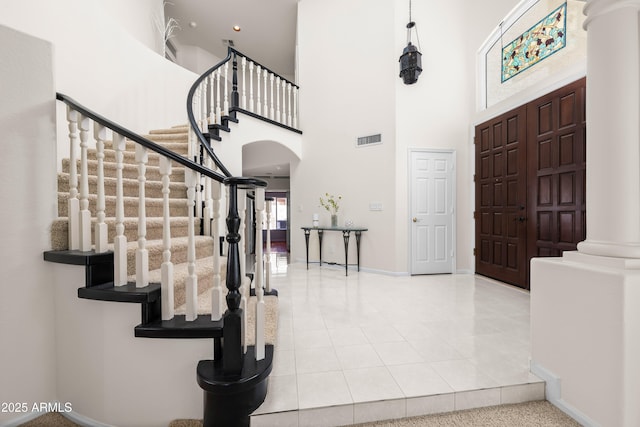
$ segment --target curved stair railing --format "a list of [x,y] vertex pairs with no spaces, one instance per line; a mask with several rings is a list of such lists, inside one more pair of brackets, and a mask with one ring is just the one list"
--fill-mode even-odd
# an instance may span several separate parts
[[[238,377],[247,367],[246,363],[270,364],[273,348],[265,344],[265,294],[278,294],[270,288],[270,260],[263,255],[262,228],[263,214],[270,215],[270,201],[265,202],[264,186],[243,178],[233,178],[216,155],[212,146],[212,141],[222,141],[221,131],[231,132],[230,123],[238,123],[238,112],[298,133],[298,86],[282,77],[233,48],[229,47],[227,57],[201,75],[190,88],[187,98],[187,112],[189,124],[189,154],[207,167],[218,170],[227,177],[224,182],[229,188],[229,216],[227,220],[229,250],[227,268],[227,310],[222,318],[225,324],[223,358],[224,363],[218,371],[211,368],[205,369],[202,361],[198,368],[198,382],[205,391],[205,405],[204,426],[214,425],[214,420],[229,408],[230,403],[223,395],[223,389],[228,393],[228,383],[221,378]],[[243,340],[243,332],[247,324],[247,301],[251,292],[251,282],[248,277],[245,256],[249,248],[243,247],[238,252],[238,243],[244,241],[246,194],[253,189],[254,195],[256,234],[254,284],[254,293],[257,299],[255,313],[255,346],[249,348]],[[200,198],[202,209],[201,214],[205,233],[210,233],[217,240],[215,224],[215,210],[218,205],[219,190],[211,180],[205,180]],[[261,402],[266,394],[266,376],[254,389]],[[219,289],[214,287],[214,302],[222,298]],[[255,401],[256,397],[244,396],[250,401]],[[239,269],[230,271],[236,264]],[[267,243],[270,235],[267,230]]]
[[[87,286],[78,290],[79,298],[141,303],[142,307],[142,323],[135,327],[135,337],[162,338],[214,338],[213,360],[199,361],[196,380],[205,393],[204,426],[248,425],[249,416],[264,400],[273,358],[273,345],[265,344],[265,313],[261,218],[265,209],[264,181],[255,178],[233,177],[217,157],[199,129],[176,129],[188,134],[185,153],[180,154],[171,148],[173,143],[162,144],[137,134],[101,116],[63,94],[57,94],[57,99],[66,104],[70,146],[68,165],[68,199],[64,207],[68,217],[68,241],[65,250],[50,250],[43,255],[46,261],[85,265]],[[247,276],[243,240],[245,202],[248,192],[255,197],[257,235],[255,277],[255,345],[248,346],[245,339],[250,281]],[[175,220],[173,211],[187,217],[185,315],[175,314],[174,271],[171,230]],[[211,314],[199,314],[198,297],[197,252],[213,248],[213,285],[211,289]],[[161,209],[162,259],[159,280],[149,277],[148,208]],[[227,242],[228,246],[225,283],[228,291],[223,298],[218,224],[223,185],[228,188]],[[112,134],[113,155],[115,162],[115,177],[105,177],[104,160],[108,133]],[[156,206],[147,196],[149,173],[161,182],[162,206]],[[131,241],[132,231],[124,225],[134,209],[137,213],[136,241]],[[105,196],[105,180],[115,187],[115,196]],[[206,225],[206,236],[196,236],[196,222]],[[186,197],[177,201],[170,198],[181,186]],[[206,218],[199,217],[197,206],[201,201],[205,207]],[[202,148],[208,155],[199,163],[195,154]],[[90,147],[89,134],[92,127],[96,149]],[[173,167],[175,163],[184,168],[184,177]],[[150,164],[150,154],[157,158],[157,166]],[[116,199],[110,207],[105,206],[108,198]],[[196,120],[189,110],[189,122]],[[203,245],[199,237],[209,238]],[[137,195],[132,187],[137,180]],[[93,172],[96,177],[95,182],[89,178]],[[135,245],[135,256],[129,249]],[[122,162],[128,156],[129,164]]]
[[187,110],[190,124],[194,132],[194,142],[201,144],[215,162],[217,166],[221,166],[210,146],[210,140],[222,140],[220,131],[229,131],[228,122],[237,122],[237,113],[248,115],[295,132],[301,133],[298,127],[298,100],[299,86],[288,80],[233,48],[229,47],[227,57],[202,74],[191,87],[187,99]]

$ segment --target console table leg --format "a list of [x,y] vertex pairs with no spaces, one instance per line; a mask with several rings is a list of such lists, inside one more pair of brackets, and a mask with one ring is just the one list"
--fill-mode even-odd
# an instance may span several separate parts
[[308,271],[309,263],[309,242],[310,230],[306,230],[305,228],[304,232],[305,236],[306,252],[306,265]]
[[343,231],[343,236],[345,251],[345,276],[349,275],[348,274],[348,247],[350,235],[350,231],[346,230]]
[[361,233],[360,231],[356,231],[355,234],[356,238],[357,254],[357,266],[359,272],[360,270],[360,245]]
[[319,229],[318,230],[319,248],[319,264],[321,268],[322,262],[322,246],[323,230]]

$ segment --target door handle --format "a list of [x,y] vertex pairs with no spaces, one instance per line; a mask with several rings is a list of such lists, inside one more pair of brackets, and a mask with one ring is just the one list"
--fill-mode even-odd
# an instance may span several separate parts
[[521,217],[517,217],[513,219],[515,221],[524,222],[528,219],[525,217],[519,216]]
[[412,220],[414,223],[418,222],[418,220],[415,216]]

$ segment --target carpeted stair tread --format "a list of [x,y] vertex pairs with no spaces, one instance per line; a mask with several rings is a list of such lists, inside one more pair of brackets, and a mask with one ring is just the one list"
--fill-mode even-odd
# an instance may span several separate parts
[[[115,163],[116,159],[115,155],[116,151],[109,146],[104,148],[104,162]],[[130,150],[128,151],[123,151],[123,164],[137,164],[135,160],[135,150]],[[148,166],[159,166],[159,160],[161,156],[157,153],[150,151],[148,154]],[[97,159],[97,153],[96,149],[88,149],[87,158],[93,160]]]
[[153,141],[163,145],[168,142],[169,143],[177,142],[178,143],[182,143],[186,144],[188,141],[188,132],[173,132],[171,133],[156,133],[141,135],[145,138]]
[[[148,251],[149,265],[149,270],[160,269],[163,259],[163,240],[147,240],[145,247]],[[188,237],[176,237],[171,239],[171,261],[175,264],[187,263],[188,247]],[[213,255],[213,237],[195,235],[195,242],[196,251],[195,255],[197,259],[207,257]],[[138,241],[131,241],[127,243],[127,275],[135,275],[135,258],[138,245]],[[112,250],[113,246],[111,243],[108,248]]]
[[[188,152],[188,146],[187,142],[175,141],[154,141],[165,148],[178,154],[185,156]],[[135,152],[136,147],[138,144],[132,141],[127,141],[125,146],[127,151]],[[155,152],[148,148],[148,153]]]
[[[153,180],[145,182],[145,196],[149,198],[162,198],[162,182]],[[123,195],[129,197],[137,197],[139,190],[139,182],[137,179],[123,178],[122,184],[123,188]],[[184,183],[176,182],[169,182],[169,188],[170,192],[169,194],[170,198],[187,198],[187,189]],[[70,174],[62,172],[58,174],[58,192],[70,192]],[[116,195],[117,179],[113,177],[104,177],[104,185],[105,195]],[[91,174],[88,178],[89,188],[89,192],[93,194],[97,193],[98,178]]]
[[[160,181],[162,178],[159,167],[157,166],[146,165],[145,175],[146,181]],[[137,164],[127,164],[123,164],[122,173],[123,178],[133,179],[137,179],[139,174]],[[180,182],[184,183],[185,172],[183,167],[176,167],[172,169],[172,173],[170,176],[170,180],[174,182]],[[111,177],[115,178],[117,170],[115,163],[103,162],[104,177]],[[98,167],[98,160],[87,160],[88,175],[97,175]],[[70,163],[69,159],[63,159],[62,164],[62,172],[69,173],[70,169]],[[77,166],[78,176],[80,176],[80,160],[77,160]]]
[[[195,273],[197,277],[197,286],[199,298],[199,304],[203,304],[200,301],[208,300],[207,305],[210,313],[211,304],[209,291],[213,286],[213,256],[196,259]],[[179,307],[185,307],[186,297],[185,283],[189,275],[188,270],[188,263],[179,263],[174,265],[174,306],[177,310]],[[221,285],[225,291],[226,265],[226,257],[221,257],[220,262],[220,277]],[[149,272],[149,281],[160,283],[161,279],[161,269],[156,269]],[[182,312],[175,314],[185,314],[186,307]],[[129,280],[135,281],[135,277],[131,276]]]
[[[145,200],[146,213],[147,217],[161,217],[163,214],[163,200],[159,198],[151,198],[147,197]],[[169,203],[171,216],[188,216],[188,199],[169,199]],[[123,197],[124,203],[125,217],[138,217],[138,209],[139,197]],[[68,193],[58,192],[58,215],[62,217],[68,217]],[[105,213],[107,217],[115,217],[116,203],[116,197],[108,195],[105,198]],[[95,216],[97,196],[93,195],[89,195],[88,199],[89,203],[89,209],[93,216]]]
[[[265,344],[275,344],[276,340],[278,313],[278,297],[266,295],[264,298],[265,308]],[[255,345],[255,314],[257,301],[257,297],[248,297],[247,324],[245,338],[248,345]],[[208,292],[198,294],[198,314],[210,314],[211,310],[211,294]],[[186,304],[179,306],[176,305],[175,314],[186,314]],[[226,289],[222,283],[223,288]]]
[[[59,217],[52,223],[51,230],[51,238],[52,250],[68,250],[68,217]],[[164,220],[160,217],[148,217],[147,224],[146,238],[149,240],[161,240],[163,237],[163,228]],[[170,232],[172,237],[180,237],[187,236],[188,230],[188,217],[179,217],[175,216],[170,218]],[[128,241],[137,241],[138,233],[137,227],[138,221],[137,217],[126,217],[123,222],[125,229],[124,234]],[[105,219],[108,229],[108,239],[111,243],[116,235],[115,226],[115,218],[111,217]],[[96,218],[92,218],[92,244],[94,241],[93,230],[96,222]],[[200,224],[200,219],[194,219],[194,227],[199,230]]]
[[189,128],[185,125],[180,125],[170,128],[152,130],[148,133],[151,135],[162,134],[170,134],[183,133],[188,134],[189,130]]

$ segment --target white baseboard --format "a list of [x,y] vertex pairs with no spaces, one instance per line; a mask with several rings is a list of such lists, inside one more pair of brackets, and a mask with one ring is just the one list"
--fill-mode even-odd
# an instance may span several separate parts
[[72,411],[61,414],[66,418],[84,427],[116,427],[109,424],[105,424],[97,421],[73,411]]
[[561,379],[545,368],[532,360],[530,362],[530,371],[532,373],[545,381],[545,389],[546,399],[563,412],[585,427],[601,427],[601,425],[594,421],[589,417],[562,399],[561,386]]
[[[73,411],[59,413],[66,418],[83,427],[116,427],[112,425],[101,423],[97,421]],[[34,412],[27,413],[8,422],[0,424],[0,427],[18,427],[47,413],[45,412],[34,411]]]
[[[409,276],[409,272],[397,272],[384,270],[380,270],[363,267],[361,265],[360,272],[364,272],[384,275],[401,277],[404,276]],[[335,263],[331,262],[323,261],[322,268],[341,270],[344,271],[345,269],[344,264]],[[293,263],[300,264],[307,264],[305,259],[298,258],[294,260],[293,259]],[[357,266],[353,264],[349,264],[348,269],[349,272],[357,272]],[[309,264],[315,266],[319,268],[319,261],[310,261]]]
[[17,427],[42,415],[44,414],[40,412],[31,412],[20,416],[12,420],[5,423],[0,423],[0,427]]

